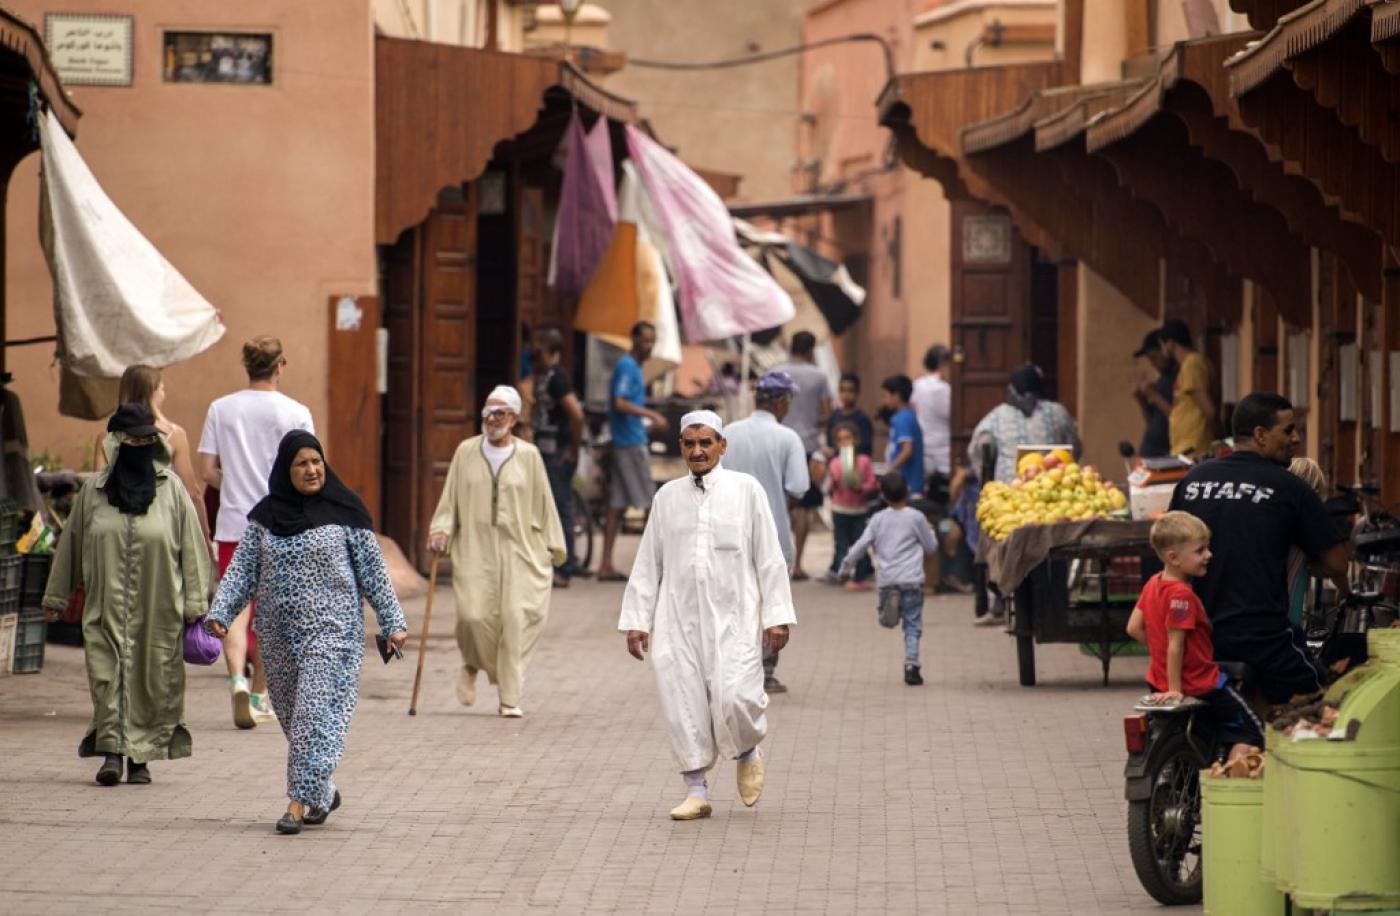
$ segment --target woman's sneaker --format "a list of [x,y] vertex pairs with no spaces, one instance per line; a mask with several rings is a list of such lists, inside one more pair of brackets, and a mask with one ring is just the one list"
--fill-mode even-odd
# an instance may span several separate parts
[[276,721],[276,715],[267,693],[250,693],[250,706],[253,717],[258,722]]
[[239,675],[230,676],[230,687],[234,724],[241,729],[251,729],[257,726],[257,722],[253,712],[249,682],[245,676]]

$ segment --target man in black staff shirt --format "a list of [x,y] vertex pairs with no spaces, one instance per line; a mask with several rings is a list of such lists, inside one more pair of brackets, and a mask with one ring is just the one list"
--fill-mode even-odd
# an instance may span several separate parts
[[1212,623],[1216,659],[1248,663],[1267,702],[1276,703],[1319,690],[1323,681],[1305,648],[1302,632],[1288,621],[1287,562],[1290,547],[1298,546],[1317,570],[1331,578],[1343,595],[1349,591],[1346,580],[1348,556],[1345,540],[1310,487],[1286,469],[1301,441],[1290,401],[1276,394],[1252,393],[1241,400],[1233,413],[1234,454],[1196,465],[1177,486],[1170,507],[1196,515],[1210,527],[1212,557],[1207,573],[1193,584]]

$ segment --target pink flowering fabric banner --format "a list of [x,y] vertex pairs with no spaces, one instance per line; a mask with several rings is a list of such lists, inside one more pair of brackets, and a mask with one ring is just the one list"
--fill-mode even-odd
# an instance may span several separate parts
[[617,214],[617,201],[612,179],[612,160],[607,120],[600,117],[591,131],[586,132],[576,111],[571,118],[565,136],[566,152],[559,208],[555,224],[549,277],[550,287],[565,295],[577,295],[583,292],[602,258],[612,237]]
[[675,156],[632,125],[625,126],[629,152],[666,237],[665,241],[678,289],[678,300],[686,339],[691,342],[715,341],[775,327],[793,318],[795,311],[792,301],[771,276],[740,249],[729,212],[714,190]]

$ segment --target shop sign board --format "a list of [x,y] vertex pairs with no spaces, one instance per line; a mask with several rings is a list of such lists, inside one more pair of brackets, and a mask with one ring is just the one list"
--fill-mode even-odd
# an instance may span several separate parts
[[133,81],[133,17],[128,15],[101,15],[54,13],[45,16],[45,41],[53,64],[63,82],[69,85],[114,86],[131,86]]

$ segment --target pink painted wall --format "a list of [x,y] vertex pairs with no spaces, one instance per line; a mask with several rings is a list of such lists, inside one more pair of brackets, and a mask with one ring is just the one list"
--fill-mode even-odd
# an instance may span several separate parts
[[[71,87],[83,112],[76,144],[110,197],[203,295],[222,311],[228,333],[213,349],[167,371],[167,413],[197,440],[208,401],[245,383],[239,358],[242,341],[261,332],[280,335],[290,359],[283,390],[311,407],[318,426],[325,426],[327,298],[334,294],[375,293],[373,229],[374,152],[373,37],[368,0],[240,0],[236,3],[193,3],[183,0],[134,0],[116,8],[102,0],[7,0],[7,7],[43,29],[44,12],[134,14],[134,83],[130,88]],[[9,189],[6,337],[24,338],[54,333],[51,285],[37,237],[38,155],[21,164]],[[167,29],[272,32],[274,82],[268,86],[163,83],[162,32]],[[7,358],[26,411],[32,449],[54,451],[75,467],[100,426],[57,416],[58,376],[49,346],[11,348]]]

